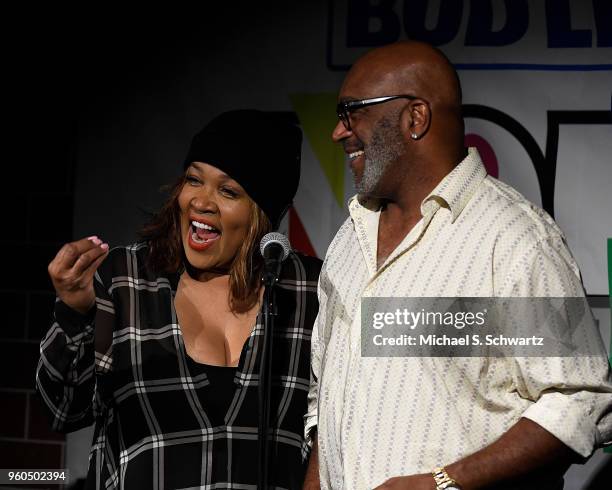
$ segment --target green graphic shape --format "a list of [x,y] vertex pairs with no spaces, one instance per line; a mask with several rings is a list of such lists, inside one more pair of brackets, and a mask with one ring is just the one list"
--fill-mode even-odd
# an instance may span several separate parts
[[344,170],[345,161],[342,145],[333,143],[331,135],[338,121],[335,111],[337,103],[336,94],[330,93],[315,93],[311,94],[300,93],[288,95],[294,109],[297,114],[303,130],[327,179],[333,194],[341,209],[344,205]]

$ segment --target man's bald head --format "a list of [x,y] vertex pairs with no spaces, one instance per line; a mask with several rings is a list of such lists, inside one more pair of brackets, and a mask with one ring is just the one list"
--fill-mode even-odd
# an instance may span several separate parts
[[391,200],[401,195],[419,195],[422,190],[432,188],[430,184],[438,182],[463,159],[465,155],[460,83],[453,66],[439,50],[427,44],[413,41],[403,41],[372,50],[357,61],[352,67],[346,77],[339,94],[339,116],[341,120],[332,133],[332,138],[343,145],[360,194]]
[[360,91],[371,91],[371,93],[364,93],[363,97],[400,94],[411,94],[423,98],[431,104],[433,109],[449,110],[457,115],[461,114],[461,90],[458,77],[452,65],[442,52],[427,44],[414,41],[402,41],[369,51],[354,64],[347,76],[342,91],[349,85]]

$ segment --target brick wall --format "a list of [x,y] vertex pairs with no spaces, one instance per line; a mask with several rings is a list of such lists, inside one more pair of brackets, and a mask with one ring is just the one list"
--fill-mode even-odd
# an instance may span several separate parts
[[47,266],[62,244],[72,239],[73,202],[76,126],[71,109],[60,96],[61,89],[55,103],[23,105],[21,116],[27,121],[15,120],[13,124],[27,123],[28,133],[20,133],[13,142],[13,153],[3,164],[0,198],[3,218],[0,228],[0,248],[3,280],[0,284],[0,303],[6,315],[0,333],[0,458],[2,468],[64,468],[65,436],[49,431],[49,422],[35,391],[35,369],[37,364],[40,340],[48,328],[54,297],[52,286],[47,274]]

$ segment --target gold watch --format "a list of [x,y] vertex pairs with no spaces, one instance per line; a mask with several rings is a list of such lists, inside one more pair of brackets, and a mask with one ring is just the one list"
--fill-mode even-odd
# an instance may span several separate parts
[[443,467],[437,467],[432,470],[432,474],[435,481],[437,490],[461,490],[460,485],[456,481],[451,478]]

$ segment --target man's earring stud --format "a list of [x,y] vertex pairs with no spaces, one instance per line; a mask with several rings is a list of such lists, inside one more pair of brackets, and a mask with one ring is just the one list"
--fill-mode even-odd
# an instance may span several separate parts
[[411,138],[415,140],[418,139],[418,135],[415,133],[411,133]]

